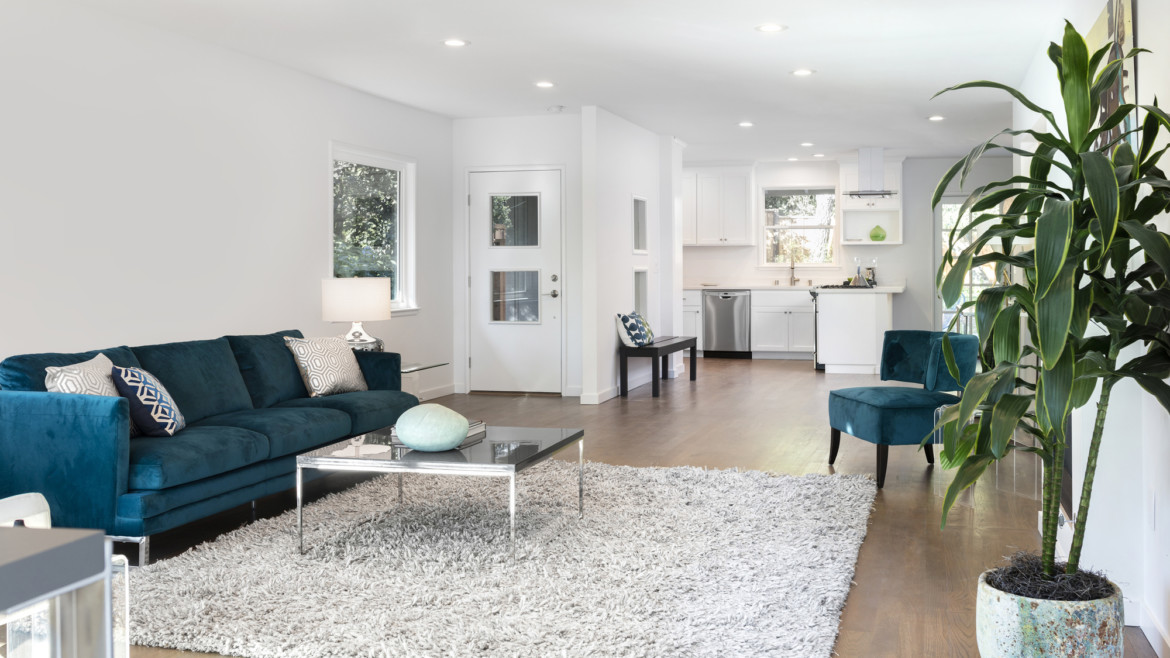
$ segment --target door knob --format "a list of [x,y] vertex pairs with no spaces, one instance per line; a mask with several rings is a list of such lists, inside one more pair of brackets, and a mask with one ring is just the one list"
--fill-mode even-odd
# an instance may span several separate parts
[[546,293],[546,295],[550,296],[555,299],[555,298],[559,297],[559,292],[555,289],[550,292],[551,293]]

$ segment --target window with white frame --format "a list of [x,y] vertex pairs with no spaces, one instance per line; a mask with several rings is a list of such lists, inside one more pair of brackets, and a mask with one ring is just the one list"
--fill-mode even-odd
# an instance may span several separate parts
[[811,265],[831,264],[835,262],[836,202],[836,190],[828,189],[764,190],[764,201],[763,244],[765,265],[787,265],[791,263]]
[[384,277],[392,280],[394,309],[414,307],[413,228],[414,163],[397,157],[356,148],[334,146],[332,166],[333,214],[333,275],[338,278],[359,277]]

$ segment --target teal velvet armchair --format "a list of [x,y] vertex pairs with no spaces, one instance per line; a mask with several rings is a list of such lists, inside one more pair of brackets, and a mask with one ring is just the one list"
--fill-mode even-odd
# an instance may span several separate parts
[[[880,372],[882,381],[897,381],[921,384],[923,388],[895,386],[878,386],[838,389],[830,392],[829,409],[831,432],[829,463],[834,464],[838,452],[842,432],[877,445],[877,487],[883,488],[888,460],[888,450],[890,445],[918,445],[933,428],[935,408],[960,401],[958,393],[975,373],[978,354],[978,340],[975,336],[952,334],[950,339],[960,376],[958,382],[949,374],[942,348],[943,332],[902,330],[885,332]],[[934,464],[933,448],[927,443],[924,447],[928,463]]]

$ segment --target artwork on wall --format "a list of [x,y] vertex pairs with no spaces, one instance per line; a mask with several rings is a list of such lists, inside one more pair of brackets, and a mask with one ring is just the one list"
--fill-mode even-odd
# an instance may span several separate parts
[[[1105,61],[1120,59],[1136,47],[1136,22],[1134,14],[1135,0],[1106,0],[1103,11],[1086,36],[1091,53],[1108,43],[1113,45]],[[1125,63],[1115,85],[1101,94],[1100,120],[1104,120],[1123,104],[1138,102],[1137,90],[1136,59],[1128,59]],[[1122,134],[1137,128],[1137,115],[1131,115],[1120,125],[1099,137],[1097,146],[1102,146],[1116,139]],[[1137,133],[1129,133],[1130,144],[1137,148]]]

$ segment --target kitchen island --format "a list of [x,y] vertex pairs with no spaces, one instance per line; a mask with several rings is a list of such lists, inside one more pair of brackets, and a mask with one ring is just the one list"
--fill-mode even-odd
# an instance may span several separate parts
[[885,332],[893,328],[892,317],[893,295],[906,291],[904,285],[867,288],[821,288],[817,290],[817,330],[818,360],[829,374],[879,374],[882,345]]

